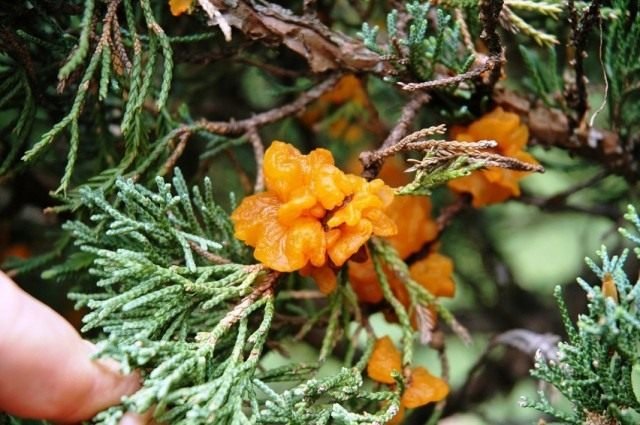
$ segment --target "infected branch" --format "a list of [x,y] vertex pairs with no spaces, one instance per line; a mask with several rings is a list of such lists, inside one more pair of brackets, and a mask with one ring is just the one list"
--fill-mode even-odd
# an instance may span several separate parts
[[408,132],[411,125],[417,115],[420,108],[431,99],[426,93],[416,93],[408,103],[404,106],[399,119],[395,126],[378,150],[374,151],[365,151],[360,154],[359,159],[363,165],[364,169],[361,175],[370,180],[377,176],[385,158],[398,152],[392,147],[397,144]]

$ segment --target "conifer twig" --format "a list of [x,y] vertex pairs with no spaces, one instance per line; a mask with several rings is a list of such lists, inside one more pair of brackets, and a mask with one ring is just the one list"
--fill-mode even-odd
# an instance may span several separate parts
[[227,264],[231,263],[231,261],[221,256],[212,253],[204,249],[198,244],[193,241],[188,241],[190,248],[202,257],[208,261],[214,264]]
[[175,166],[176,163],[184,151],[188,140],[190,136],[190,132],[182,132],[178,137],[178,143],[169,157],[165,162],[159,174],[160,175],[165,175],[171,171]]
[[340,72],[336,72],[317,85],[299,95],[294,101],[270,110],[242,120],[218,121],[210,121],[203,119],[193,124],[181,126],[169,132],[155,148],[141,165],[134,171],[134,177],[142,173],[151,166],[151,165],[166,149],[167,144],[173,139],[184,133],[194,133],[200,131],[204,131],[224,136],[239,136],[247,133],[253,129],[258,129],[265,125],[270,124],[297,113],[304,109],[307,105],[315,100],[334,86],[342,74]]
[[334,73],[319,84],[304,92],[295,100],[282,106],[253,116],[253,117],[237,121],[218,122],[203,120],[196,125],[202,129],[216,134],[227,135],[239,135],[247,132],[254,128],[258,128],[295,114],[302,110],[307,105],[318,98],[333,87],[341,75],[341,73]]
[[568,103],[573,107],[576,113],[575,121],[573,123],[575,127],[581,125],[585,117],[588,107],[588,97],[586,85],[587,81],[584,68],[584,60],[586,56],[586,49],[587,37],[590,31],[597,21],[600,15],[601,0],[593,0],[586,11],[579,17],[573,0],[569,0],[568,5],[571,30],[572,43],[575,49],[572,63],[574,68],[575,76],[574,86],[570,87],[566,90]]
[[363,166],[362,176],[370,180],[376,177],[379,172],[385,158],[397,152],[392,149],[406,135],[420,108],[431,99],[426,93],[419,92],[413,95],[412,99],[403,108],[400,118],[383,143],[376,151],[365,151],[360,154],[359,159]]
[[465,81],[474,79],[480,77],[484,72],[493,70],[497,65],[499,69],[499,61],[494,60],[490,56],[483,64],[478,67],[461,74],[450,77],[445,77],[423,82],[415,83],[405,83],[399,82],[398,84],[402,89],[406,91],[427,90],[431,90],[455,85]]
[[[280,275],[280,273],[275,271],[269,271],[264,277],[261,283],[253,289],[253,291],[246,296],[222,318],[211,332],[200,332],[195,339],[199,342],[215,347],[219,337],[223,334],[235,324],[246,316],[245,311],[262,296],[272,296],[275,283]],[[254,267],[263,268],[262,264],[248,267]]]
[[263,143],[257,129],[254,127],[250,127],[247,132],[247,135],[254,152],[254,154],[256,165],[256,178],[254,188],[254,192],[260,192],[264,190],[264,174],[263,170],[264,148]]
[[480,36],[486,44],[489,52],[489,61],[493,63],[487,83],[488,89],[492,90],[499,78],[501,73],[501,68],[503,60],[503,50],[500,42],[500,38],[497,32],[499,25],[499,17],[503,4],[503,0],[480,0],[479,4],[480,12],[480,20],[482,24],[482,32]]

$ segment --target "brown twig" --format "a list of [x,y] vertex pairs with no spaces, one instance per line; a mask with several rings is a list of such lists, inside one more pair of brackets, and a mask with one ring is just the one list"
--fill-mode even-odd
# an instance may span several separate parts
[[542,104],[531,106],[525,98],[509,91],[495,93],[494,98],[499,105],[516,113],[527,123],[531,137],[530,144],[539,144],[546,147],[554,147],[563,149],[600,164],[613,174],[622,175],[628,182],[637,182],[640,178],[640,166],[633,152],[626,149],[624,142],[618,133],[600,128],[593,127],[578,131],[571,124],[572,118],[560,110],[546,107]]
[[159,175],[163,176],[169,173],[174,167],[176,163],[184,151],[186,145],[191,133],[187,132],[184,132],[179,135],[178,139],[178,143],[169,157],[165,162],[159,174]]
[[456,199],[453,203],[443,208],[440,213],[436,219],[437,228],[439,236],[457,215],[461,213],[464,209],[470,205],[471,197],[469,194],[464,194],[456,198]]
[[464,156],[469,164],[481,163],[483,167],[496,167],[525,172],[544,172],[544,168],[541,165],[524,162],[515,158],[503,156],[499,154],[483,152],[475,149],[469,149],[464,146],[470,143],[453,141],[443,141],[432,140],[405,145],[407,150],[422,151],[430,150],[437,153],[435,157],[426,158],[422,160],[414,160],[414,165],[410,170],[430,169],[441,166],[443,164]]
[[320,299],[324,299],[328,296],[319,291],[315,290],[287,290],[285,291],[280,291],[278,295],[280,299],[294,299],[299,300]]
[[483,140],[475,142],[467,142],[427,139],[429,140],[419,140],[435,134],[442,134],[447,131],[445,125],[440,125],[416,131],[385,149],[381,149],[372,153],[373,160],[379,161],[403,151],[410,151],[427,152],[432,154],[420,160],[408,160],[415,164],[406,171],[412,171],[438,168],[461,157],[465,157],[469,164],[480,163],[486,167],[497,167],[529,172],[543,172],[544,168],[537,164],[526,163],[517,159],[486,151],[497,146],[497,142],[492,140]]
[[124,68],[122,71],[128,73],[131,71],[132,65],[127,55],[126,50],[123,43],[119,24],[117,14],[111,22],[112,26],[111,35],[112,33],[111,42],[111,47],[114,54],[114,62]]
[[371,72],[381,75],[391,75],[394,71],[392,65],[381,56],[365,47],[362,42],[330,29],[316,17],[307,15],[299,16],[276,4],[263,1],[256,3],[246,0],[238,0],[234,2],[228,2],[224,0],[212,0],[208,2],[224,14],[224,18],[230,26],[236,28],[251,40],[265,40],[270,43],[278,43],[303,56],[307,62],[311,71],[317,73],[339,70],[349,70],[357,72]]
[[212,121],[202,120],[195,125],[185,128],[196,130],[201,129],[212,133],[231,136],[244,134],[248,132],[253,128],[259,128],[263,126],[280,120],[288,116],[294,115],[302,110],[310,103],[318,98],[333,87],[341,76],[341,73],[334,73],[319,84],[301,94],[298,98],[291,102],[280,107],[253,116],[253,117],[237,121]]
[[[262,296],[273,296],[273,287],[281,273],[271,270],[262,280],[260,284],[253,289],[253,291],[246,296],[227,313],[211,332],[201,332],[196,336],[196,340],[201,343],[206,344],[214,348],[219,337],[236,323],[245,317],[245,313],[248,308]],[[257,265],[252,267],[262,267],[261,265]]]
[[403,83],[401,82],[397,83],[402,89],[406,91],[427,90],[431,90],[455,85],[465,81],[474,79],[480,77],[485,72],[499,67],[499,61],[493,60],[490,56],[483,64],[476,68],[455,76],[439,78],[434,80],[416,83]]
[[254,192],[262,192],[264,189],[265,182],[264,184],[263,160],[264,158],[264,146],[260,136],[256,127],[252,127],[247,130],[247,135],[254,152],[254,156],[256,164],[256,178],[254,188]]
[[503,51],[497,30],[499,26],[499,17],[503,4],[503,0],[480,0],[480,19],[483,29],[480,37],[486,43],[489,53],[489,62],[493,63],[487,84],[489,90],[492,90],[499,78],[501,73],[501,68],[503,60]]
[[281,77],[296,78],[300,77],[305,74],[300,72],[284,68],[276,65],[260,62],[250,58],[243,56],[236,56],[231,59],[234,61],[242,63],[259,68],[273,75]]
[[177,128],[165,137],[169,142],[177,137],[186,137],[195,132],[204,130],[208,132],[225,136],[235,136],[246,135],[254,150],[258,172],[254,188],[258,190],[264,188],[264,180],[262,176],[262,159],[265,152],[257,130],[265,125],[275,122],[299,112],[334,86],[340,77],[342,73],[333,73],[322,82],[303,93],[293,101],[284,105],[239,121],[232,120],[228,121],[215,121],[201,120],[194,124]]
[[426,93],[419,92],[413,95],[412,99],[403,108],[400,118],[383,143],[377,151],[365,151],[360,154],[359,159],[363,165],[363,169],[362,176],[370,180],[376,177],[379,172],[384,160],[390,154],[387,154],[388,150],[401,140],[407,133],[420,108],[431,99]]
[[198,244],[192,241],[188,241],[190,248],[194,251],[199,255],[208,261],[214,264],[226,264],[230,263],[230,260],[218,255],[211,253],[204,249]]
[[459,7],[454,10],[454,17],[459,28],[460,28],[460,32],[465,46],[470,52],[475,53],[475,46],[465,19],[463,12]]
[[583,15],[579,18],[573,0],[569,0],[568,4],[569,14],[569,19],[572,30],[572,43],[575,49],[573,61],[575,76],[575,86],[567,88],[566,93],[567,103],[573,107],[577,114],[575,119],[572,123],[574,127],[580,126],[583,122],[588,108],[588,95],[586,86],[587,82],[584,67],[584,59],[587,57],[586,48],[587,37],[589,32],[598,20],[601,3],[601,0],[593,0],[590,5]]

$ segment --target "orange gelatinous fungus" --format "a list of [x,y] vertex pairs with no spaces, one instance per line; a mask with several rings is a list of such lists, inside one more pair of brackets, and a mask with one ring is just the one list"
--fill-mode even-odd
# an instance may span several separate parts
[[[437,237],[438,231],[436,222],[431,217],[431,203],[428,198],[421,196],[396,196],[385,212],[386,216],[396,223],[397,233],[385,239],[398,251],[399,256],[404,259],[417,252],[427,243],[433,241]],[[432,252],[422,259],[413,264],[410,269],[411,277],[435,295],[449,297],[453,296],[455,289],[455,285],[452,279],[453,263],[449,258],[441,254]],[[383,300],[383,294],[371,260],[359,263],[351,261],[349,267],[349,280],[359,300],[363,302],[377,303]],[[407,182],[408,178],[397,161],[388,160],[383,167],[380,174],[381,178],[388,184],[399,186]],[[409,294],[404,284],[388,267],[384,266],[385,274],[395,297],[407,307],[409,303]]]
[[616,304],[619,303],[619,298],[617,288],[615,282],[611,273],[607,272],[603,276],[601,289],[604,296],[612,299]]
[[331,153],[324,149],[317,149],[304,156],[294,146],[275,140],[265,152],[263,164],[267,191],[246,197],[232,214],[236,237],[255,248],[254,255],[260,262],[277,271],[288,272],[304,269],[304,273],[313,277],[326,294],[335,288],[335,273],[332,268],[341,266],[363,246],[371,236],[390,236],[398,232],[395,223],[386,215],[385,210],[392,202],[394,197],[393,191],[380,180],[367,181],[359,176],[346,174],[336,167]]
[[377,276],[371,259],[367,259],[365,262],[359,263],[351,261],[349,264],[348,274],[350,284],[360,302],[372,303],[374,304],[382,301],[384,297],[381,286],[378,282]]
[[320,97],[320,100],[328,103],[341,104],[350,101],[363,105],[368,101],[367,93],[361,81],[354,74],[346,74],[336,84],[333,89],[329,91]]
[[438,231],[436,222],[431,217],[431,202],[429,198],[422,196],[397,196],[387,211],[388,216],[397,224],[398,230],[397,234],[388,238],[387,239],[396,250],[401,258],[406,258],[410,255],[416,252],[426,243],[432,241],[437,237]]
[[433,375],[423,367],[416,367],[411,370],[407,385],[401,399],[401,404],[407,408],[415,408],[432,402],[436,402],[445,398],[449,392],[449,385],[443,380]]
[[318,128],[325,128],[328,136],[332,139],[340,139],[348,143],[355,143],[363,140],[366,132],[367,122],[362,113],[343,110],[334,116],[333,111],[347,104],[355,105],[358,111],[371,105],[365,86],[358,77],[352,74],[347,74],[338,80],[335,86],[306,108],[299,118],[304,125],[311,128],[316,127],[320,121],[325,121]]
[[309,265],[300,270],[301,275],[305,276],[309,276],[313,278],[319,289],[323,294],[328,294],[332,292],[336,288],[337,284],[337,278],[335,272],[330,266],[314,267]]
[[432,252],[422,259],[417,261],[409,267],[411,277],[432,294],[437,297],[453,297],[455,293],[455,284],[452,278],[453,270],[453,261],[448,257],[436,252]]
[[178,16],[183,14],[191,9],[192,0],[169,0],[170,10],[173,16]]
[[389,384],[396,383],[391,373],[394,371],[401,373],[402,369],[401,358],[401,353],[395,346],[389,336],[385,336],[376,340],[372,354],[367,365],[367,373],[370,378],[378,382]]
[[[431,374],[428,370],[423,367],[416,367],[409,370],[404,391],[401,398],[401,406],[407,408],[413,408],[444,399],[449,394],[449,386],[445,381]],[[387,335],[376,340],[372,354],[367,365],[367,373],[370,378],[378,382],[389,384],[395,384],[392,374],[393,371],[400,373],[402,372],[401,353]]]
[[[529,135],[528,129],[520,120],[517,114],[506,112],[500,107],[485,115],[467,127],[453,127],[452,132],[454,138],[461,141],[495,140],[499,145],[494,149],[499,154],[517,159],[528,163],[537,164],[536,160],[530,155],[523,151],[527,143]],[[469,193],[473,196],[472,203],[475,208],[505,201],[514,196],[520,196],[519,180],[531,173],[492,167],[475,171],[469,175],[448,182],[449,187],[453,190],[460,193]]]
[[[341,78],[332,89],[322,95],[301,114],[300,119],[304,124],[310,127],[326,116],[331,105],[341,105],[349,102],[353,102],[360,106],[365,106],[369,102],[367,93],[361,81],[354,74],[347,74]],[[341,133],[347,129],[347,122],[338,120],[339,124],[332,124],[329,130],[334,136],[338,133]]]
[[[416,252],[426,243],[435,239],[438,233],[436,221],[431,218],[432,205],[430,199],[424,196],[396,196],[386,212],[389,217],[397,224],[398,232],[386,240],[398,251],[401,258],[405,258]],[[387,160],[381,169],[380,178],[386,183],[393,187],[401,186],[409,182],[407,174],[403,172],[403,168],[398,160]]]

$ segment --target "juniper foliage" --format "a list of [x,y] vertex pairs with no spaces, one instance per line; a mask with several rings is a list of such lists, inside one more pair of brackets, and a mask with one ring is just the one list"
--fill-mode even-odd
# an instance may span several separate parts
[[[101,191],[82,190],[82,201],[92,209],[93,227],[76,220],[66,224],[81,252],[91,258],[89,272],[96,280],[96,292],[70,294],[78,306],[91,310],[83,319],[83,332],[97,330],[104,335],[97,355],[117,359],[126,373],[136,369],[143,372],[143,386],[139,391],[123,400],[123,404],[100,413],[95,419],[96,424],[115,424],[126,410],[141,412],[152,409],[157,420],[170,424],[276,423],[384,423],[397,412],[399,393],[364,389],[362,374],[374,340],[370,337],[355,365],[348,361],[338,374],[324,379],[314,375],[317,367],[292,364],[286,367],[268,368],[261,362],[279,302],[274,290],[279,275],[256,264],[244,264],[248,259],[246,248],[233,238],[233,229],[227,215],[212,199],[211,182],[205,178],[203,191],[195,186],[190,192],[177,168],[171,184],[156,178],[157,189],[153,191],[130,180],[117,179],[117,198],[109,203]],[[354,299],[344,283],[327,304],[330,319],[319,356],[320,362],[330,354],[338,337],[338,324],[352,317],[342,310],[353,307]],[[285,381],[295,385],[284,391],[276,391],[269,383]],[[62,265],[56,272],[64,273]]]
[[[590,424],[615,422],[626,425],[637,424],[640,416],[640,280],[631,281],[623,267],[629,251],[623,251],[621,255],[610,256],[604,246],[598,253],[601,265],[587,258],[587,263],[600,281],[594,285],[582,279],[577,280],[588,298],[588,311],[579,316],[575,324],[571,321],[559,286],[555,291],[568,339],[559,344],[557,358],[546,360],[541,356],[537,356],[532,375],[551,384],[572,403],[572,411],[566,412],[554,407],[544,392],[540,392],[540,401],[524,400],[523,404],[548,414],[568,424]],[[640,257],[640,219],[632,206],[625,217],[636,227],[633,232],[622,228],[621,233],[637,245],[634,250]],[[615,284],[615,290],[606,286]]]
[[[388,105],[359,105],[377,125],[376,133],[402,137],[415,125],[433,125],[417,118],[423,105],[437,116],[471,117],[493,108],[492,83],[484,82],[488,62],[499,72],[502,49],[499,40],[489,58],[473,45],[487,29],[480,12],[487,5],[496,10],[495,26],[525,35],[522,50],[536,95],[553,107],[563,69],[542,68],[531,44],[550,46],[562,35],[566,8],[555,1],[505,0],[456,0],[396,2],[392,11],[385,2],[368,2],[371,7],[349,28],[335,12],[344,2],[293,2],[290,10],[267,1],[193,2],[193,14],[173,18],[166,1],[96,0],[17,2],[0,10],[0,179],[15,179],[28,169],[49,176],[55,206],[48,211],[69,213],[73,219],[56,231],[57,241],[44,255],[7,265],[20,274],[44,269],[43,278],[81,282],[71,297],[86,311],[83,330],[100,341],[98,355],[118,359],[125,371],[140,370],[144,387],[94,419],[94,423],[115,425],[126,409],[141,412],[153,407],[155,419],[168,424],[329,424],[387,423],[397,412],[405,378],[395,375],[396,386],[375,390],[363,383],[363,372],[374,343],[368,317],[347,281],[345,268],[338,274],[338,287],[328,298],[299,299],[308,282],[297,274],[281,275],[253,263],[249,250],[235,238],[227,212],[215,201],[210,180],[191,190],[177,168],[170,183],[160,176],[169,175],[187,143],[206,142],[197,162],[205,174],[212,171],[208,161],[222,154],[242,154],[240,145],[252,143],[259,167],[263,136],[284,133],[308,138],[311,146],[321,140],[292,118],[333,86],[343,72],[376,79],[383,98],[417,81],[433,83],[432,99],[417,103],[395,124],[385,122]],[[556,412],[544,398],[537,407],[575,424],[586,412],[607,413],[623,420],[639,410],[629,388],[639,390],[637,348],[620,336],[637,330],[637,292],[620,274],[622,259],[602,254],[606,264],[593,270],[612,274],[624,299],[615,306],[596,289],[589,289],[594,312],[584,316],[566,346],[565,360],[577,355],[573,346],[614,368],[591,368],[578,361],[573,368],[586,374],[569,376],[584,393],[572,415]],[[638,17],[634,0],[614,0],[611,8],[602,8],[606,70],[611,89],[611,130],[618,131],[626,152],[633,152],[637,125]],[[404,366],[412,365],[416,325],[421,342],[428,343],[435,324],[430,308],[458,335],[468,341],[465,331],[431,293],[412,279],[406,262],[384,241],[372,239],[368,247],[385,301],[400,323]],[[435,149],[426,152],[413,182],[397,192],[425,196],[435,186],[487,164],[460,153],[442,159]],[[229,82],[239,80],[238,63],[256,70],[279,100],[294,96],[294,101],[257,112],[250,95],[240,96]],[[320,327],[317,362],[273,367],[263,360],[285,340],[309,338]],[[270,19],[303,31],[311,27],[313,38],[302,53],[275,32],[261,40],[263,11]],[[227,43],[209,12],[199,5],[218,4],[233,26],[233,39]],[[385,269],[390,269],[405,283],[410,302],[404,306],[393,293]],[[342,365],[332,377],[321,377],[318,366],[333,355]],[[588,384],[601,372],[606,379],[603,389],[612,391],[603,402]],[[541,364],[539,377],[558,382],[567,370]],[[235,93],[228,112],[202,107],[208,100],[226,106],[228,90]],[[345,46],[365,56],[349,64],[337,56]],[[386,35],[366,23],[386,16]],[[296,13],[301,9],[316,6],[322,13]],[[204,76],[193,70],[203,63],[210,64]],[[591,3],[572,2],[581,14]],[[191,105],[196,117],[212,115],[221,122],[191,117]],[[572,144],[581,133],[566,133]],[[211,92],[204,101],[201,92],[205,85]],[[358,26],[365,48],[354,36]],[[347,2],[357,13],[361,2]],[[345,148],[331,140],[333,150]],[[250,10],[251,20],[240,14]],[[222,186],[224,197],[232,190]]]

